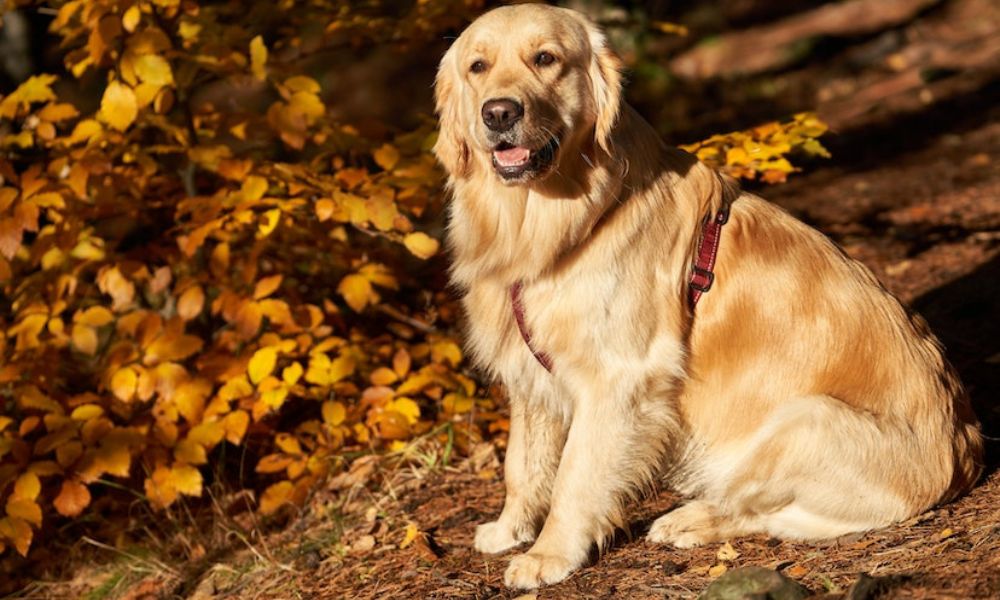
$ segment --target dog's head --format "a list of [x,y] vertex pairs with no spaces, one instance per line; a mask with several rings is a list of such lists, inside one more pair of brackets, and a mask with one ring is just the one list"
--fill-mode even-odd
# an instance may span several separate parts
[[621,82],[617,62],[599,29],[575,11],[538,4],[501,7],[481,16],[461,34],[442,59],[436,82],[436,106],[441,122],[435,153],[454,178],[466,178],[478,169],[493,172],[506,184],[523,184],[543,179],[558,166],[563,155],[589,143],[609,152],[610,134],[619,111]]

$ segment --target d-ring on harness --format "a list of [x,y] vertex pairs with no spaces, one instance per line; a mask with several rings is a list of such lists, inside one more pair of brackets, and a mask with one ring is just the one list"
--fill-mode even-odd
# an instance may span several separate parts
[[[712,220],[707,214],[703,221],[701,238],[689,280],[688,299],[690,307],[694,309],[702,295],[710,290],[715,280],[714,268],[721,239],[722,228],[729,219],[729,202],[724,203]],[[548,371],[552,371],[552,357],[533,346],[531,333],[526,324],[522,292],[523,283],[519,281],[510,287],[511,305],[521,337],[538,362]]]

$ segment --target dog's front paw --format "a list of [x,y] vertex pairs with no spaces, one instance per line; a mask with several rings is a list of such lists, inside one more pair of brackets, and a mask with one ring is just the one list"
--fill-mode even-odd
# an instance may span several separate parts
[[475,549],[481,553],[492,554],[500,553],[528,541],[532,541],[532,536],[518,535],[514,528],[508,526],[501,521],[495,521],[479,525],[476,530],[474,545]]
[[579,566],[567,559],[560,556],[531,553],[517,555],[512,559],[504,575],[504,580],[507,587],[518,589],[534,589],[543,584],[552,584],[560,582]]

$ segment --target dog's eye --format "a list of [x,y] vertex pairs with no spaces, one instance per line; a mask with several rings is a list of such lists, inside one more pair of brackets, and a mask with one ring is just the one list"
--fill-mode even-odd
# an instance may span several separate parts
[[547,66],[553,64],[556,60],[554,55],[546,51],[543,51],[538,53],[535,57],[535,66]]
[[471,64],[470,71],[473,73],[481,73],[485,71],[488,65],[482,60],[478,60]]

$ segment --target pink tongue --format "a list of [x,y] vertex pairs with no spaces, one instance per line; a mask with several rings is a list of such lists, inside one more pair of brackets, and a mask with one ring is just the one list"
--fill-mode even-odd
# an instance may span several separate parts
[[514,166],[525,162],[529,159],[530,153],[529,149],[521,147],[514,147],[507,149],[494,151],[494,156],[499,164],[503,166]]

